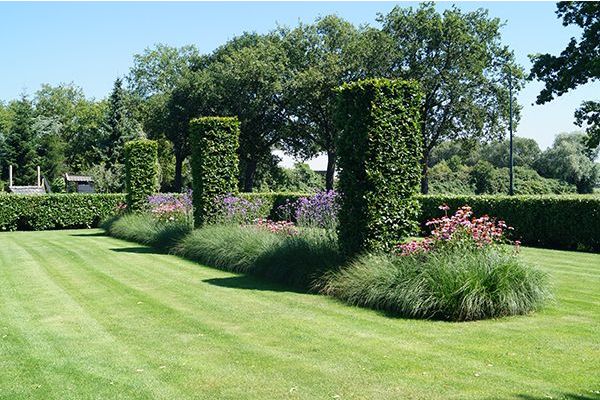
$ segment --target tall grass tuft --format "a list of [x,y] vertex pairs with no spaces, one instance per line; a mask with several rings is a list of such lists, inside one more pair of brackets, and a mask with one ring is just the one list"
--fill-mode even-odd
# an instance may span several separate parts
[[163,221],[157,220],[154,216],[142,213],[138,214],[127,214],[115,219],[106,221],[102,226],[111,236],[151,246],[163,250],[167,251],[171,249],[185,236],[192,230],[191,224],[187,221],[182,220],[168,221]]
[[286,236],[275,245],[269,248],[256,260],[255,273],[268,279],[304,289],[317,289],[322,285],[324,273],[339,269],[343,261],[341,254],[338,247],[337,238],[333,231],[315,228],[306,228],[299,230],[298,234]]
[[240,226],[232,224],[224,225],[208,225],[200,229],[195,230],[189,235],[182,239],[173,251],[183,257],[217,268],[234,272],[247,273],[252,273],[257,259],[284,238],[273,233],[250,226]]
[[300,288],[309,289],[318,285],[316,281],[327,271],[339,267],[341,259],[334,236],[321,229],[303,229],[297,234],[292,235],[276,233],[254,226],[242,226],[230,224],[206,226],[195,231],[181,240],[174,250],[176,254],[210,266],[234,272],[246,273],[264,277],[271,281],[286,284]]
[[386,254],[366,254],[353,261],[347,268],[329,274],[322,292],[338,298],[350,304],[384,310],[400,316],[461,321],[491,318],[528,313],[540,307],[549,295],[545,274],[522,263],[516,255],[497,247],[490,247],[475,251],[460,251],[456,249],[411,256],[398,256]]

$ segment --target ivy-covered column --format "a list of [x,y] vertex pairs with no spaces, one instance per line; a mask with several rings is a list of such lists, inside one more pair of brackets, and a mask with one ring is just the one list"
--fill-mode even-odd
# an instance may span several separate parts
[[421,92],[418,83],[383,79],[370,79],[343,85],[338,91],[338,100],[336,112],[336,123],[340,132],[338,148],[339,162],[339,186],[342,196],[338,233],[341,247],[348,256],[366,250],[389,250],[404,237],[415,233],[418,227],[419,202],[411,197],[418,192],[421,174],[420,163],[422,152],[422,139],[420,129],[420,118]]
[[126,198],[128,209],[133,212],[141,211],[147,208],[148,200],[148,196],[154,194],[158,188],[158,164],[157,155],[158,147],[157,142],[145,139],[140,139],[127,142],[124,147],[125,157],[126,184],[127,194]]
[[239,123],[236,117],[203,117],[190,121],[191,166],[193,179],[193,200],[195,225],[199,227],[214,220],[219,208],[215,201],[216,197],[232,193],[238,193],[238,171]]

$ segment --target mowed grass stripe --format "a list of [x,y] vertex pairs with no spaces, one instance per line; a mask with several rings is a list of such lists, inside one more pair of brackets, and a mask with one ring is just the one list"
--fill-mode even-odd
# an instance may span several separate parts
[[[38,264],[31,268],[14,270],[15,284],[26,290],[27,297],[19,299],[16,309],[20,306],[23,312],[18,315],[32,318],[28,321],[24,319],[21,333],[29,339],[29,346],[47,357],[39,362],[50,369],[54,378],[44,386],[48,391],[49,398],[66,398],[79,387],[86,387],[91,382],[96,384],[90,388],[92,394],[101,387],[120,398],[128,398],[123,392],[138,393],[141,398],[155,398],[158,391],[165,393],[165,397],[177,395],[165,385],[151,384],[157,380],[147,374],[133,379],[130,373],[139,369],[140,360],[132,357],[128,347],[118,342],[117,338],[109,333],[81,306],[79,302],[62,289],[53,276],[46,273],[45,265],[53,259],[57,248],[23,241],[15,242],[14,247],[38,260]],[[66,258],[66,262],[61,263],[62,267],[74,272],[78,268]],[[14,264],[19,267],[28,266],[28,263]],[[45,257],[39,257],[41,251]],[[30,324],[35,327],[27,329]],[[149,393],[148,388],[154,388]]]
[[[519,398],[520,393],[540,398],[577,393],[589,396],[599,378],[597,366],[600,353],[597,342],[600,314],[588,299],[578,304],[565,299],[594,292],[599,276],[581,281],[577,269],[590,269],[589,263],[600,260],[598,255],[523,249],[523,256],[542,264],[556,285],[557,301],[547,309],[531,316],[459,324],[389,318],[376,312],[346,306],[323,296],[299,294],[266,282],[205,267],[173,256],[158,254],[134,244],[96,235],[98,231],[0,233],[0,273],[6,272],[13,280],[28,279],[44,289],[42,293],[56,291],[60,294],[47,296],[49,305],[64,305],[65,312],[86,326],[78,331],[61,321],[38,317],[15,322],[23,314],[53,316],[51,309],[28,298],[18,284],[19,296],[6,294],[21,311],[9,315],[0,305],[0,321],[43,332],[52,352],[43,346],[23,348],[23,343],[10,342],[10,354],[23,354],[30,349],[33,358],[50,359],[57,357],[76,371],[88,371],[86,364],[97,362],[101,371],[85,376],[85,382],[67,398],[225,398],[235,399],[292,398],[416,398]],[[47,396],[30,389],[26,398],[57,398],[77,379],[69,377],[70,372],[42,362],[39,371],[53,383],[68,378]],[[15,248],[37,273],[16,279],[18,268],[3,269],[5,264],[14,262],[3,250]],[[111,390],[105,365],[113,362],[119,390]],[[129,368],[129,363],[149,366],[141,372]],[[0,380],[0,398],[4,396],[9,385]],[[57,356],[56,343],[70,348]],[[565,273],[560,265],[566,258],[570,265]]]

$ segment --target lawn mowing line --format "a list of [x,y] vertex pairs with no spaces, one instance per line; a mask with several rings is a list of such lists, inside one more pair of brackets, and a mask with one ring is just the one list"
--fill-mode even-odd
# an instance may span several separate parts
[[[290,357],[285,357],[285,355],[284,355],[283,359],[280,360],[282,361],[286,361],[285,358],[289,358]],[[279,358],[282,358],[280,357],[279,353],[281,352],[277,352],[278,359]],[[313,367],[311,370],[312,374],[313,373],[315,372]],[[65,248],[65,251],[68,251],[68,248]],[[76,257],[76,255],[72,255],[75,257]],[[70,248],[73,246],[68,247]],[[242,346],[237,346],[240,347]],[[255,345],[254,347],[256,347]],[[287,361],[289,361],[288,359]],[[326,378],[325,376],[324,378]],[[264,354],[264,351],[263,352]],[[296,368],[297,370],[297,367]]]
[[[18,372],[12,370],[19,378],[14,381],[20,383],[19,387],[11,390],[10,396],[14,397],[16,391],[20,392],[26,390],[24,386],[42,388],[45,393],[49,394],[48,390],[49,386],[44,373],[40,365],[34,362],[36,358],[33,349],[35,348],[34,344],[41,341],[38,337],[40,332],[33,332],[23,327],[25,318],[30,315],[23,305],[22,297],[9,273],[9,266],[21,266],[31,260],[27,260],[27,255],[22,255],[16,252],[9,252],[1,251],[0,256],[0,294],[2,324],[2,328],[11,328],[2,331],[2,334],[11,335],[10,338],[2,338],[2,343],[8,347],[8,339],[12,339],[15,345],[11,346],[15,351],[14,364]],[[9,359],[8,354],[3,351],[3,365]],[[11,372],[8,365],[4,365],[3,371]],[[23,380],[29,381],[30,385],[25,385]]]
[[[422,353],[423,352],[422,348],[420,352]],[[435,354],[433,351],[432,354]],[[474,362],[476,363],[479,361]],[[443,350],[443,349],[442,348],[442,350]],[[465,361],[466,361],[466,360],[465,359]]]
[[[60,303],[64,309],[65,303],[73,309],[72,314],[84,318],[80,326],[89,329],[89,335],[95,337],[94,344],[103,343],[97,353],[104,354],[107,350],[115,355],[111,359],[124,357],[123,372],[132,371],[136,365],[141,365],[140,361],[130,352],[128,347],[119,342],[118,338],[110,332],[79,303],[76,298],[63,288],[57,280],[53,272],[58,272],[58,268],[54,269],[50,266],[54,258],[52,253],[56,252],[52,247],[60,248],[52,240],[43,240],[39,242],[52,245],[43,254],[38,244],[22,243],[14,243],[19,247],[26,251],[33,257],[37,259],[43,274],[40,278],[48,281],[52,290],[47,291],[50,296],[60,297]],[[152,397],[159,395],[163,398],[177,398],[182,394],[165,384],[154,374],[145,373],[137,378],[147,383],[141,386],[137,383],[132,385],[126,382],[120,382],[122,384],[138,391],[142,391],[146,387],[160,388],[160,392],[152,391]],[[99,374],[107,384],[111,381],[119,382],[120,375],[115,373],[115,365],[111,364],[105,368],[98,369],[98,365],[94,365],[95,376]],[[68,267],[70,271],[77,271],[76,265],[60,265],[64,268]],[[91,371],[77,371],[84,374]]]
[[[432,352],[431,355],[431,357],[434,357],[437,352]],[[419,349],[421,350],[418,352],[423,353],[423,349]],[[263,352],[264,354],[264,349]]]
[[[183,318],[188,316],[189,314],[178,313],[174,312],[175,310],[171,308],[168,308],[168,315],[177,314],[181,314],[179,318],[181,319],[170,325],[177,326],[182,326],[181,320],[191,321],[192,325],[187,324],[191,327],[195,327],[198,322],[197,320],[189,318]],[[103,273],[99,273],[95,270],[88,271],[91,272],[97,280],[109,280],[116,284],[120,284],[120,282],[114,282],[115,280],[109,277]],[[227,334],[228,338],[236,343],[232,343],[232,346],[237,347],[240,352],[243,347],[237,336],[231,334]],[[217,330],[213,330],[212,336],[224,336],[224,331],[223,327],[226,325],[220,324],[222,326]],[[137,299],[141,298],[146,300],[145,303],[150,303],[150,297],[144,297],[140,296],[141,291],[133,290],[136,294],[135,298]],[[61,246],[67,251],[73,251],[73,257],[79,257],[74,250],[69,250],[73,246],[66,247],[59,244],[59,248]],[[125,285],[120,285],[125,288],[129,289],[129,286]],[[82,264],[87,267],[86,263]],[[201,327],[205,328],[205,324]],[[155,304],[158,305],[159,303]]]

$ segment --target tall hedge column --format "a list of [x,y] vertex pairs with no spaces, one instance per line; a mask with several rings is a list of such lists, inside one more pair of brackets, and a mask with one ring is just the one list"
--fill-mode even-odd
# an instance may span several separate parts
[[200,226],[212,222],[218,210],[214,199],[219,196],[237,192],[238,186],[238,160],[239,134],[240,130],[237,118],[227,117],[204,117],[190,121],[191,164],[193,180],[193,201],[195,226]]
[[158,188],[158,164],[157,155],[158,147],[157,142],[145,139],[141,139],[128,142],[124,145],[126,175],[127,203],[128,209],[135,212],[144,210],[147,206],[149,196],[155,193]]
[[340,132],[338,148],[340,173],[339,186],[342,193],[342,203],[339,218],[339,234],[340,244],[347,256],[366,250],[389,250],[404,237],[415,232],[418,227],[419,203],[411,197],[418,192],[421,174],[420,163],[422,152],[422,139],[419,128],[420,116],[421,92],[417,83],[382,79],[371,79],[343,85],[338,91],[336,122]]

